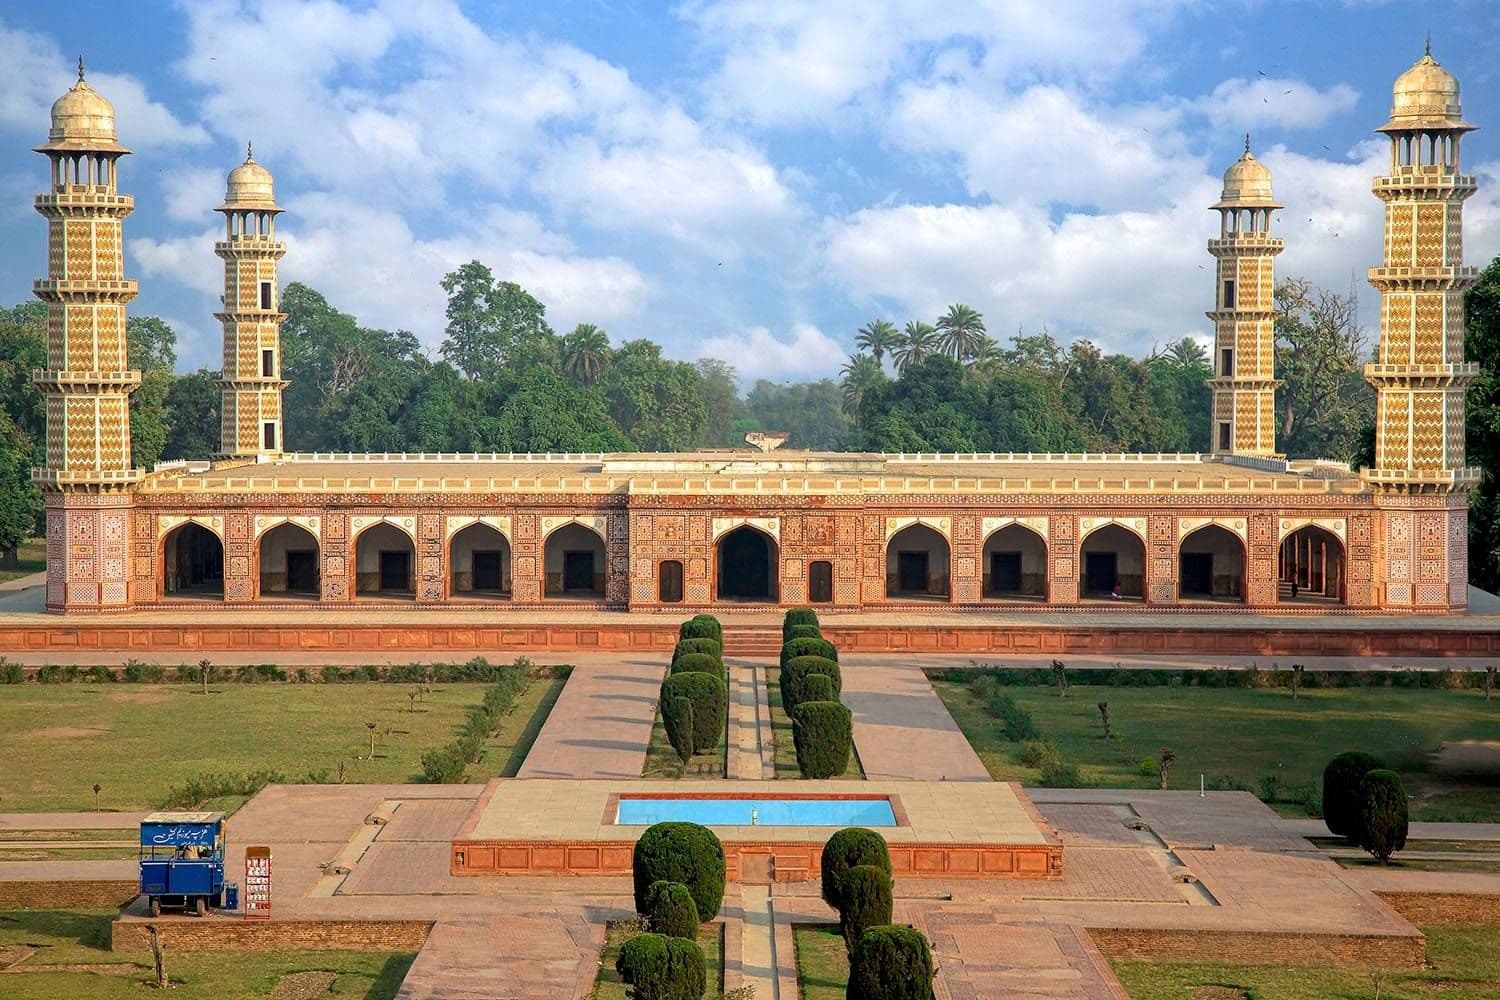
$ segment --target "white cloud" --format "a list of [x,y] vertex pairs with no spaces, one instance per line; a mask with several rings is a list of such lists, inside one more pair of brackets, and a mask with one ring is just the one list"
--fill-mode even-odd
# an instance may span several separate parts
[[[51,38],[0,25],[0,126],[33,134],[41,141],[52,104],[77,81],[69,60]],[[116,111],[120,142],[130,148],[146,149],[207,143],[209,136],[200,125],[185,123],[163,105],[150,99],[141,83],[132,76],[88,70],[88,84],[111,102]]]
[[742,331],[728,332],[706,338],[699,343],[696,355],[701,358],[727,359],[745,379],[780,376],[809,377],[823,377],[837,370],[846,355],[845,348],[815,326],[805,323],[795,323],[786,339],[778,338],[765,326],[754,326]]
[[223,230],[216,225],[191,235],[157,239],[149,236],[126,237],[127,274],[132,257],[138,265],[143,277],[150,279],[162,279],[187,287],[212,298],[216,303],[224,290],[223,262],[213,254],[214,241],[222,238]]
[[214,210],[224,199],[228,171],[212,167],[181,166],[163,169],[158,175],[168,218],[179,221],[198,222],[215,217]]
[[1270,126],[1285,128],[1312,128],[1323,124],[1335,115],[1352,109],[1358,103],[1359,93],[1347,84],[1339,83],[1324,91],[1297,79],[1258,77],[1253,80],[1234,78],[1223,81],[1208,95],[1192,102],[1192,107],[1206,116],[1213,125],[1239,130]]

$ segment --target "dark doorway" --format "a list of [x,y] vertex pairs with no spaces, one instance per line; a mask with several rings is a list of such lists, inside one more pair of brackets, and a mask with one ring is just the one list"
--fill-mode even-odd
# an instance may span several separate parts
[[1206,552],[1183,552],[1180,556],[1180,588],[1183,596],[1212,597],[1213,575],[1213,554]]
[[681,602],[683,598],[683,571],[682,562],[675,560],[666,560],[659,565],[658,593],[660,602],[671,603]]
[[1118,583],[1117,562],[1117,554],[1113,552],[1090,552],[1085,554],[1086,558],[1085,573],[1086,591],[1091,594],[1113,594]]
[[501,562],[502,554],[498,551],[476,551],[472,554],[473,566],[473,590],[499,591],[501,587]]
[[1022,557],[1020,552],[992,552],[991,557],[990,574],[992,591],[996,593],[1016,593],[1022,591]]
[[832,563],[828,561],[815,561],[810,564],[809,579],[809,602],[814,603],[831,603],[833,599],[833,574]]
[[379,555],[380,590],[401,591],[410,590],[410,553],[406,551],[381,551]]
[[223,598],[223,546],[215,533],[195,523],[188,523],[174,530],[165,541],[165,559],[167,571],[164,581],[164,592],[169,595],[189,595]]
[[774,599],[772,573],[775,559],[770,539],[764,534],[752,528],[740,527],[728,533],[720,540],[718,548],[718,595],[720,599],[766,601]]
[[929,553],[903,551],[898,553],[898,589],[904,592],[915,593],[926,593],[928,589],[929,567]]
[[309,550],[287,551],[287,590],[294,593],[317,594],[319,590],[317,552]]
[[595,561],[593,551],[564,551],[563,584],[564,591],[581,591],[592,592],[594,588]]

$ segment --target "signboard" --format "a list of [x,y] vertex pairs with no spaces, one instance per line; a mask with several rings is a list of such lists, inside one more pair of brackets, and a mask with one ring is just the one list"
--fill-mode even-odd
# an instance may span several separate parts
[[187,846],[214,847],[218,832],[217,824],[168,824],[143,822],[140,829],[140,844],[147,846],[182,847]]
[[253,846],[246,848],[244,885],[241,900],[242,911],[245,919],[269,919],[271,907],[272,858],[270,848]]

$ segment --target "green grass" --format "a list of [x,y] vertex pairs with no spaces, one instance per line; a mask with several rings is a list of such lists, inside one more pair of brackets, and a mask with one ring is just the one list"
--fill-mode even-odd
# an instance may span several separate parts
[[849,972],[848,959],[844,940],[836,925],[797,924],[793,927],[798,979],[802,1000],[844,1000]]
[[[779,681],[780,668],[768,665],[765,669],[765,680],[768,695],[774,752],[775,777],[779,779],[797,779],[802,776],[797,762],[791,720],[783,706]],[[841,780],[863,780],[865,776],[856,751],[851,750],[848,766]]]
[[[0,732],[7,734],[6,766],[0,769],[0,809],[7,811],[89,810],[94,808],[93,783],[102,785],[98,804],[105,810],[150,809],[173,786],[202,773],[283,771],[292,779],[317,770],[334,775],[342,761],[347,781],[404,783],[420,779],[420,755],[450,741],[486,688],[480,683],[438,685],[408,712],[407,685],[374,683],[332,684],[223,684],[202,695],[197,685],[30,684],[0,689]],[[562,680],[539,679],[526,691],[481,763],[469,768],[470,781],[514,772],[561,687]],[[369,751],[366,721],[375,722],[380,732],[373,761],[362,759]],[[240,799],[213,800],[206,808],[236,808]]]
[[21,543],[18,549],[18,567],[14,569],[0,569],[0,582],[15,579],[42,571],[46,569],[45,552],[45,538],[34,538]]
[[[605,942],[600,961],[600,968],[593,995],[593,1000],[627,1000],[627,989],[614,968],[624,941],[642,932],[634,922],[616,922],[608,925]],[[697,941],[704,953],[707,985],[706,996],[713,997],[722,993],[723,979],[723,924],[715,922],[700,925]]]
[[685,764],[671,746],[666,734],[659,709],[654,720],[642,773],[642,777],[655,779],[706,778],[722,778],[726,776],[728,743],[726,735],[715,748],[700,754],[694,754]]
[[[1108,787],[1156,787],[1156,779],[1140,773],[1140,762],[1169,745],[1178,754],[1168,782],[1171,788],[1197,788],[1199,775],[1230,777],[1256,791],[1265,776],[1274,776],[1281,786],[1318,785],[1326,761],[1337,752],[1356,749],[1379,753],[1400,770],[1419,773],[1427,768],[1427,754],[1445,740],[1492,739],[1500,722],[1500,702],[1485,702],[1481,692],[1374,688],[1304,690],[1295,702],[1287,690],[1186,687],[1123,688],[1075,685],[1063,699],[1052,688],[1013,686],[1005,688],[1032,716],[1044,738],[1056,744],[1065,759],[1079,764],[1087,782]],[[935,680],[934,687],[994,778],[1038,785],[1040,772],[1019,762],[1020,745],[1005,740],[998,721],[986,713],[966,682]],[[1500,795],[1489,793],[1417,801],[1412,818],[1500,820]],[[1103,699],[1110,704],[1113,739],[1104,740],[1097,703]]]
[[1114,970],[1131,996],[1143,1000],[1194,1000],[1196,989],[1212,986],[1236,988],[1257,1000],[1377,1000],[1488,1000],[1500,995],[1500,926],[1423,926],[1431,969],[1416,971],[1390,971],[1377,974],[1362,970],[1210,964],[1162,964],[1135,962],[1114,962]]
[[1437,792],[1412,805],[1410,818],[1415,821],[1486,822],[1500,821],[1500,788],[1469,788]]
[[[140,1000],[153,980],[150,954],[108,951],[109,927],[116,911],[0,911],[0,951],[11,945],[30,944],[41,948],[22,965],[26,972],[5,974],[0,980],[0,994],[37,1000]],[[296,972],[327,971],[338,973],[330,995],[376,1000],[393,998],[414,957],[408,953],[327,952],[307,951],[183,953],[167,951],[166,966],[175,1000],[241,1000],[271,996],[281,976]],[[128,965],[123,975],[107,975],[84,971],[46,971],[45,965]]]

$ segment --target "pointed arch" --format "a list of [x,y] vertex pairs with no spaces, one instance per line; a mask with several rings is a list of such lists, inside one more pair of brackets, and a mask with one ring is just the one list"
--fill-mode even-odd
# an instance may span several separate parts
[[886,551],[886,595],[888,599],[905,600],[951,600],[951,546],[947,535],[923,518],[887,519],[909,521],[888,536]]
[[742,523],[717,536],[713,547],[715,596],[717,600],[775,603],[779,600],[779,546],[776,537],[755,521],[762,519],[747,519]]
[[[222,518],[195,517],[161,518],[173,522],[161,536],[158,553],[161,571],[158,575],[160,596],[164,598],[195,598],[211,600],[224,600],[224,545],[222,531]],[[214,520],[221,522],[215,527]]]
[[263,599],[318,599],[321,594],[320,563],[321,550],[318,535],[297,520],[283,518],[270,526],[263,526],[257,517],[255,548],[257,563],[258,598]]
[[351,547],[354,557],[351,561],[352,592],[357,596],[415,600],[415,567],[416,559],[415,518],[375,517],[365,518],[351,518]]
[[1082,535],[1079,548],[1080,596],[1085,599],[1124,600],[1143,600],[1145,593],[1145,573],[1146,547],[1143,525],[1139,530],[1130,521],[1138,519],[1088,518],[1080,522],[1093,522]]
[[[472,597],[490,599],[508,599],[511,593],[511,544],[505,533],[485,519],[475,518],[451,533],[446,546],[449,575],[449,597]],[[450,524],[459,519],[449,518]]]
[[556,519],[557,523],[548,525],[551,518],[543,518],[544,598],[578,600],[603,600],[605,596],[605,582],[607,570],[606,520],[603,516],[590,518],[569,517]]
[[1003,518],[997,524],[986,518],[984,525],[989,531],[985,534],[981,549],[981,596],[988,599],[1011,600],[1019,599],[1045,601],[1047,597],[1048,546],[1044,530],[1039,530],[1029,519]]
[[1231,603],[1244,603],[1246,597],[1245,572],[1247,553],[1244,539],[1230,527],[1212,520],[1194,527],[1183,535],[1178,545],[1178,599],[1185,601],[1209,601]]

